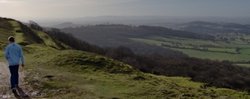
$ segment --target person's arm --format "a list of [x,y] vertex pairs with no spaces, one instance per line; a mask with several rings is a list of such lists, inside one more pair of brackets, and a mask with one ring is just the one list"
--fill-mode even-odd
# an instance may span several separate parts
[[23,67],[24,65],[24,58],[22,48],[20,46],[20,50],[19,54],[22,65]]
[[9,58],[9,54],[8,47],[6,47],[4,53],[6,59],[8,60]]

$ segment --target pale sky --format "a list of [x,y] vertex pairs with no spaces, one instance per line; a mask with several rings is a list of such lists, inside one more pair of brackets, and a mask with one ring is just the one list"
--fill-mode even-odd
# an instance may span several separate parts
[[93,16],[215,16],[238,17],[250,17],[250,0],[0,0],[0,17],[6,17],[22,19],[33,19],[66,18],[73,18]]

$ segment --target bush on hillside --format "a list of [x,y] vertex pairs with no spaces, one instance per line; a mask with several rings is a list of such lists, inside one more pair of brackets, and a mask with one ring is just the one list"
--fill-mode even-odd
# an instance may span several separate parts
[[60,66],[77,66],[81,69],[83,70],[85,69],[89,69],[91,68],[96,71],[101,70],[99,71],[104,71],[112,73],[124,73],[126,74],[131,73],[134,71],[136,71],[130,66],[125,64],[111,59],[93,54],[87,53],[89,54],[87,54],[83,52],[69,51],[70,52],[66,52],[60,53],[54,60],[50,60],[53,61],[50,63],[55,63],[55,65]]

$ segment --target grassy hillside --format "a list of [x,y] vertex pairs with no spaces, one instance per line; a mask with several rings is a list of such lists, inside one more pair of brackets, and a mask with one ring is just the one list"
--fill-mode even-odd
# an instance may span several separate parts
[[27,48],[37,53],[26,54],[27,59],[28,63],[28,72],[26,80],[33,86],[36,91],[37,89],[40,95],[36,97],[57,98],[67,99],[70,98],[98,98],[109,99],[113,98],[126,99],[144,99],[146,98],[151,99],[176,98],[244,98],[248,98],[247,93],[234,91],[234,90],[219,88],[207,87],[202,83],[191,82],[189,78],[177,77],[172,77],[158,76],[150,74],[143,73],[133,69],[132,67],[123,63],[109,59],[105,57],[90,53],[81,51],[67,50],[61,51],[50,48],[46,48],[38,46],[31,45]]
[[1,49],[6,45],[8,36],[13,35],[12,31],[13,29],[12,25],[6,20],[1,18],[0,19],[0,39],[1,37],[0,46]]
[[[92,53],[73,50],[60,42],[52,39],[45,33],[40,31],[29,32],[34,36],[37,37],[43,42],[34,42],[38,40],[25,35],[28,33],[16,31],[20,29],[23,31],[20,24],[16,21],[10,20],[2,20],[8,24],[9,22],[12,28],[6,29],[6,27],[0,27],[4,31],[10,31],[9,33],[5,32],[0,32],[0,41],[3,46],[7,43],[5,39],[10,35],[17,37],[18,43],[22,44],[25,53],[26,67],[25,66],[26,76],[25,80],[28,85],[32,87],[31,91],[37,93],[32,97],[36,98],[67,99],[71,98],[80,99],[84,98],[87,99],[137,99],[151,99],[180,98],[219,98],[217,99],[226,98],[233,98],[231,99],[240,98],[245,99],[250,98],[249,94],[246,92],[242,92],[229,89],[209,87],[205,85],[207,84],[190,81],[191,78],[158,76],[141,72],[131,66],[115,60]],[[1,59],[3,59],[2,55],[0,54]]]
[[[9,19],[6,19],[0,18],[0,51],[1,49],[0,53],[0,57],[3,57],[3,54],[4,46],[6,46],[8,42],[7,39],[9,36],[13,35],[15,34],[11,31],[13,31],[13,27],[12,26],[8,20]],[[1,58],[0,60],[2,60]]]

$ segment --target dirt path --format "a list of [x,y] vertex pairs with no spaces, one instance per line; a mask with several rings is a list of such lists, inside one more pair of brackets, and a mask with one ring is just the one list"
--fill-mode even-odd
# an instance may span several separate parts
[[[11,90],[10,91],[9,77],[10,77],[8,66],[7,67],[6,63],[2,62],[0,62],[0,99],[14,99],[12,98],[16,99],[15,98]],[[23,82],[24,74],[23,72],[19,72],[20,79],[19,83],[20,81],[19,85],[21,88],[24,87],[22,83]]]

